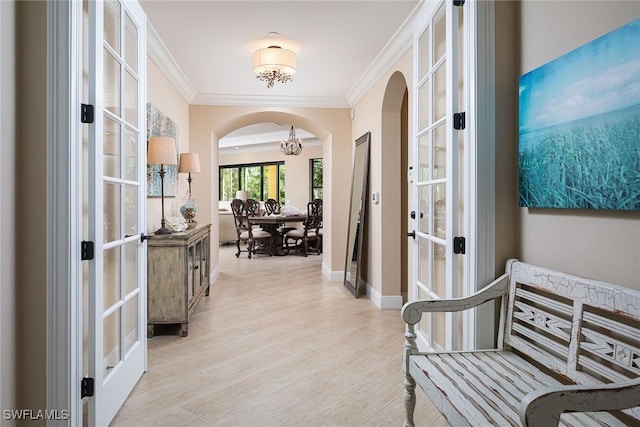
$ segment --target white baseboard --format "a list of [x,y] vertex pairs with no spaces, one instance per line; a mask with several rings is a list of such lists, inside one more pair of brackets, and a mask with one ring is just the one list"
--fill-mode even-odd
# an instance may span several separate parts
[[344,271],[332,271],[328,265],[324,262],[322,264],[322,272],[327,279],[331,281],[343,282],[344,278]]
[[366,289],[366,293],[369,298],[378,308],[383,309],[391,309],[398,310],[402,308],[403,302],[403,298],[401,295],[393,296],[385,296],[381,295],[378,291],[368,284],[367,283]]

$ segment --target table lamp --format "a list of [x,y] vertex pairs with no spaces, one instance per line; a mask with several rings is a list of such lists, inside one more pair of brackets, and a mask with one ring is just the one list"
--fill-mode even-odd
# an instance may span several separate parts
[[169,234],[172,232],[164,226],[166,225],[164,206],[164,178],[165,174],[164,165],[177,164],[177,156],[175,140],[169,137],[151,137],[148,142],[147,153],[147,164],[159,164],[160,168],[159,173],[161,181],[161,201],[162,209],[161,228],[156,231],[155,234]]

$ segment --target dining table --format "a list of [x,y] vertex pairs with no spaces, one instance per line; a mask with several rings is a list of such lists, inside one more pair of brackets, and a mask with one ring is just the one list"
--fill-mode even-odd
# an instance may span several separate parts
[[264,230],[270,233],[272,237],[271,254],[275,256],[283,256],[287,254],[284,251],[282,243],[284,238],[278,230],[278,227],[284,224],[289,223],[303,222],[307,219],[308,215],[304,214],[300,214],[298,215],[274,215],[252,216],[249,217],[251,224],[260,226]]

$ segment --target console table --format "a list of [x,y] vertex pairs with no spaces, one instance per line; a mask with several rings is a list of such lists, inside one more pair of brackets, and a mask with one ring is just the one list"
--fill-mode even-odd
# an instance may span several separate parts
[[161,324],[180,324],[180,337],[188,336],[188,322],[202,295],[209,295],[209,268],[210,224],[190,230],[166,235],[151,235],[148,241],[147,258],[148,273],[147,300],[148,322],[147,337],[154,337],[154,325]]

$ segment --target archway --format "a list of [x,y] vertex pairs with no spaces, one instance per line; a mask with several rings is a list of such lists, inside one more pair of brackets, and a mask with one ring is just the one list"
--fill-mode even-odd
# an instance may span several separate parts
[[386,242],[382,249],[382,258],[384,262],[382,273],[382,297],[402,295],[404,302],[407,298],[408,269],[408,246],[407,237],[409,197],[407,174],[408,168],[408,95],[407,84],[403,74],[398,71],[393,74],[388,81],[383,100],[381,121],[382,127],[382,142],[381,146],[383,179],[382,179],[384,202],[381,207],[383,229],[381,231],[383,235],[382,241]]
[[[212,224],[218,224],[218,195],[219,179],[218,175],[219,157],[218,142],[220,138],[235,130],[248,125],[265,122],[275,122],[286,123],[305,130],[315,135],[323,144],[322,153],[324,161],[324,210],[325,214],[323,244],[323,274],[331,280],[341,280],[342,274],[338,268],[342,268],[346,224],[348,192],[343,184],[348,178],[351,142],[351,124],[348,109],[326,109],[300,108],[261,110],[255,107],[205,106],[191,106],[190,111],[190,129],[191,149],[200,153],[206,164],[199,178],[207,183],[194,196],[204,201],[209,201],[208,206],[203,206],[200,218],[208,218]],[[212,266],[218,265],[217,245],[211,245]],[[218,242],[217,230],[212,230],[212,242]],[[217,272],[213,270],[214,279]]]

